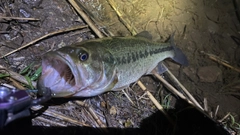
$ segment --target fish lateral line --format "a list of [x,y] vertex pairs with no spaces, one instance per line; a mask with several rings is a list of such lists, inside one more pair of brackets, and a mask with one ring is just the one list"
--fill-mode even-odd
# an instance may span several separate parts
[[135,52],[130,52],[126,53],[126,56],[116,57],[116,60],[118,64],[127,64],[138,61],[138,60],[143,59],[144,59],[150,56],[151,57],[153,55],[165,52],[174,50],[174,47],[172,46],[167,46],[165,47],[161,47],[156,49],[152,49],[143,51],[142,50]]

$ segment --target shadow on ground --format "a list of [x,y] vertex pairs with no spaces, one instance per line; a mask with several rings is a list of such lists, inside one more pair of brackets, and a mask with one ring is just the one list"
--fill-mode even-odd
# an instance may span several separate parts
[[54,134],[61,135],[65,134],[72,135],[77,135],[81,134],[88,135],[112,135],[110,134],[119,135],[124,135],[128,134],[139,135],[147,134],[152,135],[182,135],[180,134],[189,135],[230,135],[222,126],[217,123],[213,121],[204,114],[192,107],[185,103],[179,101],[175,108],[186,108],[184,109],[179,109],[169,110],[168,113],[171,118],[175,120],[174,126],[169,122],[163,114],[159,111],[153,114],[149,118],[143,119],[141,123],[140,128],[122,128],[124,129],[116,128],[110,128],[102,129],[104,128],[82,127],[77,126],[61,127],[50,127],[32,126],[31,120],[30,118],[22,119],[8,125],[8,126],[1,130],[0,134],[23,135],[31,134],[32,135],[40,134],[43,135],[50,135]]

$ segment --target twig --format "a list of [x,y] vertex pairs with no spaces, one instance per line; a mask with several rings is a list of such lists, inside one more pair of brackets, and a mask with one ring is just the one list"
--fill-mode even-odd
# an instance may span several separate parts
[[136,35],[137,34],[137,30],[127,18],[124,18],[124,14],[120,11],[119,11],[116,3],[112,0],[107,0],[109,4],[113,9],[119,17],[122,22],[125,26],[132,34],[132,35]]
[[160,111],[164,111],[163,112],[165,115],[166,113],[163,108],[153,96],[149,91],[148,92],[146,87],[145,87],[141,81],[138,81],[137,83],[143,91],[147,91],[146,92],[149,97]]
[[219,105],[218,104],[214,114],[214,118],[217,118],[217,114],[219,109]]
[[[165,80],[159,75],[155,73],[154,75],[165,85],[168,89],[177,95],[181,98],[188,102],[190,104],[194,106],[196,106],[196,105],[192,103],[194,102],[192,102],[186,98],[183,94],[178,91]],[[200,106],[201,107],[196,107],[202,110],[203,111],[204,111],[202,107]]]
[[53,121],[40,116],[33,119],[41,121],[45,123],[51,123],[49,124],[59,126],[63,127],[67,127],[67,125]]
[[106,128],[106,125],[104,124],[103,123],[98,117],[95,112],[94,112],[92,107],[91,107],[87,104],[81,101],[75,101],[75,103],[77,103],[79,105],[87,108],[91,115],[98,124],[100,127],[105,128]]
[[148,96],[157,108],[165,115],[172,125],[174,125],[174,122],[171,118],[165,111],[163,108],[153,96],[147,89],[143,84],[141,81],[138,81],[137,83],[141,88],[144,92],[145,90]]
[[85,21],[89,26],[95,33],[99,38],[105,37],[102,35],[102,34],[94,24],[92,20],[88,17],[78,5],[75,0],[68,0],[69,2],[74,8],[78,13]]
[[0,19],[15,20],[24,20],[37,21],[41,19],[32,18],[28,18],[16,17],[6,17],[0,16]]
[[[90,127],[89,126],[91,125],[86,124],[76,120],[73,118],[68,117],[61,114],[59,114],[55,112],[53,112],[49,110],[46,110],[42,113],[45,115],[60,119],[76,125],[81,125]],[[36,110],[39,110],[40,106],[34,106],[30,109]]]
[[213,118],[213,112],[211,110],[209,113],[209,116],[212,120]]
[[208,112],[208,103],[206,98],[204,96],[204,111],[207,112]]
[[145,98],[143,97],[147,95],[147,92],[146,92],[140,96],[137,100],[146,99],[147,99],[149,98]]
[[13,89],[17,88],[9,84],[5,83],[4,83],[0,85]]
[[27,47],[41,40],[50,36],[56,35],[57,34],[71,31],[84,28],[89,27],[86,25],[82,25],[84,26],[75,26],[68,28],[55,31],[47,34],[28,43],[27,44],[20,47],[19,48],[12,51],[0,57],[1,58],[3,58],[22,49]]
[[61,114],[58,114],[58,113],[47,110],[44,112],[43,113],[43,114],[49,116],[64,120],[65,121],[78,125],[89,126],[89,125],[76,120],[73,118],[68,117]]
[[217,121],[219,122],[223,122],[229,115],[230,117],[230,113],[230,112],[226,114],[228,115],[226,115],[221,119]]
[[[29,84],[27,80],[26,81],[25,77],[17,73],[12,71],[1,65],[0,66],[0,72],[7,74],[9,74],[10,77],[20,82],[28,85]],[[32,84],[35,88],[36,86],[36,82],[32,81]]]
[[[173,81],[173,84],[174,82],[176,86],[179,86],[190,99],[196,106],[202,110],[204,109],[200,106],[200,105],[195,99],[188,91],[178,80],[168,69],[165,74],[167,74],[169,78]],[[167,68],[163,63],[163,65],[167,70]]]
[[25,88],[18,82],[10,77],[7,77],[7,79],[8,79],[12,82],[13,86],[14,86],[20,90],[25,90],[27,88]]
[[135,105],[134,103],[125,91],[123,88],[122,91],[127,98],[132,104],[132,105],[136,106]]
[[203,51],[200,52],[205,55],[206,55],[212,60],[219,63],[220,64],[221,64],[227,67],[240,73],[240,69],[232,66],[228,64],[228,62],[219,58],[216,56],[212,54],[209,54]]

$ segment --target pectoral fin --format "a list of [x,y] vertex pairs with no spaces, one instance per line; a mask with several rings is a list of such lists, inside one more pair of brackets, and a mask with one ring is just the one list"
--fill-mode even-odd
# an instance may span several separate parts
[[106,91],[104,92],[108,91],[112,90],[112,89],[116,84],[118,81],[118,77],[116,74],[112,79],[111,83],[110,83],[105,87],[103,91]]

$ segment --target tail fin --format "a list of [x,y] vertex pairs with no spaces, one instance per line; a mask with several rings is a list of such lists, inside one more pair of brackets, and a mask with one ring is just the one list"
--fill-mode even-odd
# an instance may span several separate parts
[[174,36],[175,32],[171,35],[170,39],[170,43],[173,47],[174,49],[175,55],[172,59],[176,62],[184,66],[188,66],[188,60],[184,53],[178,48],[176,46],[174,42]]

